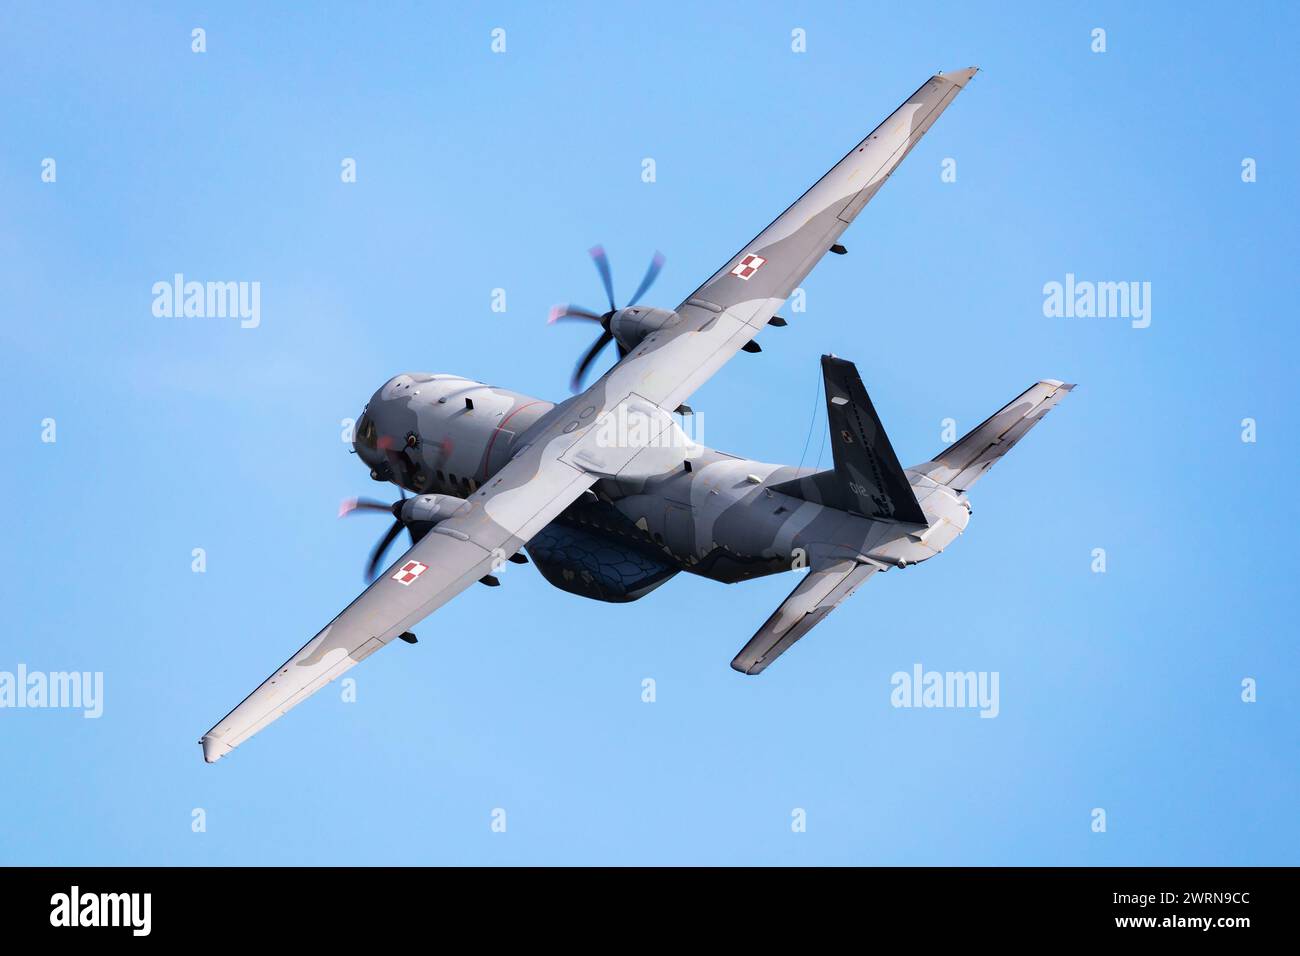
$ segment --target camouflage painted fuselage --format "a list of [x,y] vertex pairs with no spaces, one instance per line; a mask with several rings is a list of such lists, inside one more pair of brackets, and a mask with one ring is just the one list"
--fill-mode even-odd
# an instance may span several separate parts
[[[915,471],[906,473],[928,524],[870,519],[819,503],[811,480],[801,498],[785,494],[773,487],[813,476],[814,469],[757,462],[696,445],[674,423],[674,440],[689,450],[675,465],[649,477],[602,479],[526,545],[546,580],[572,593],[609,602],[638,599],[681,570],[729,583],[808,566],[811,557],[864,557],[883,566],[906,566],[936,555],[964,529],[970,512],[963,496]],[[530,436],[556,416],[573,415],[575,398],[560,405],[454,376],[418,374],[397,375],[375,393],[358,423],[355,447],[377,480],[392,481],[418,495],[437,494],[466,498],[529,444]]]

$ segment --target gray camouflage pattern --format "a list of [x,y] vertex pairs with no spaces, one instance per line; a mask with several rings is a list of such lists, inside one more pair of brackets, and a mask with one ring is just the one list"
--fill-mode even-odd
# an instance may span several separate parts
[[[375,392],[357,425],[355,449],[377,481],[391,481],[417,494],[402,513],[420,517],[424,534],[328,625],[201,738],[204,758],[213,762],[527,547],[548,582],[598,600],[633,601],[682,571],[730,583],[779,572],[800,571],[795,589],[731,662],[739,672],[757,674],[877,571],[919,563],[939,553],[965,529],[971,512],[965,491],[1072,387],[1056,381],[1039,382],[932,461],[901,470],[864,392],[843,399],[864,424],[845,439],[870,448],[846,448],[830,472],[757,462],[694,444],[670,413],[760,332],[974,74],[974,68],[933,77],[674,311],[634,306],[615,313],[610,328],[629,353],[586,391],[557,404],[451,375],[399,374]],[[840,362],[841,373],[858,377],[851,364]]]

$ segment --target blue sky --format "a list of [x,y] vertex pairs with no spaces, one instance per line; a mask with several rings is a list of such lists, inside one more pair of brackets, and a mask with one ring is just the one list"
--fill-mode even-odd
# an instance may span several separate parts
[[[1278,864],[1299,862],[1295,623],[1293,320],[1297,196],[1292,47],[1300,16],[1287,5],[881,5],[755,4],[376,6],[271,9],[248,4],[7,4],[0,14],[0,286],[4,287],[5,529],[0,571],[10,623],[0,641],[0,669],[102,671],[105,713],[0,708],[0,863]],[[423,624],[419,646],[392,646],[355,669],[355,703],[331,686],[214,767],[202,764],[197,737],[354,597],[380,522],[334,520],[339,498],[381,492],[340,439],[341,425],[396,371],[450,372],[557,399],[588,333],[544,322],[551,303],[601,301],[586,247],[603,241],[625,297],[656,248],[668,262],[649,302],[677,304],[935,70],[983,69],[844,237],[849,256],[827,258],[805,284],[808,307],[694,395],[708,445],[767,461],[799,461],[823,351],[855,360],[905,464],[935,454],[944,417],[966,430],[1039,377],[1081,385],[977,487],[969,530],[939,561],[875,578],[764,675],[746,680],[726,665],[794,583],[784,575],[730,588],[683,575],[636,605],[604,606],[551,589],[531,567],[509,570],[501,589],[472,589]],[[1000,674],[1000,715],[890,707],[890,675],[914,666]],[[261,282],[261,325],[153,316],[151,286],[180,272],[193,279]],[[1152,323],[1043,316],[1043,283],[1079,279],[1151,282]],[[207,53],[191,53],[192,28],[207,30]],[[344,157],[357,160],[357,183],[339,181]],[[807,53],[790,51],[792,29],[806,30]],[[490,311],[492,289],[506,289],[507,312]],[[490,831],[492,809],[506,809],[507,832]],[[1107,52],[1091,52],[1093,28],[1106,29]],[[1257,442],[1241,441],[1243,418],[1257,421]],[[1243,678],[1257,681],[1257,702],[1241,701]]]

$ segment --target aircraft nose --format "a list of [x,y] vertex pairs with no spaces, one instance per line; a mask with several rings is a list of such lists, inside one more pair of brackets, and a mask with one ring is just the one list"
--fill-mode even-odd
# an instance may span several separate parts
[[383,460],[383,453],[378,449],[377,436],[377,431],[373,417],[367,411],[363,411],[355,426],[353,446],[359,457],[372,469],[378,466]]

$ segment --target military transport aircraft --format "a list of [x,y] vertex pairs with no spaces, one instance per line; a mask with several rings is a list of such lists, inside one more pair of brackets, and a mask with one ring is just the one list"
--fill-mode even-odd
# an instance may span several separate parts
[[[657,255],[629,306],[615,308],[609,265],[599,247],[592,251],[611,306],[604,314],[558,306],[552,317],[598,323],[601,335],[577,366],[573,396],[557,404],[450,375],[401,374],[375,392],[357,423],[354,447],[375,478],[403,488],[398,502],[352,501],[343,510],[390,510],[395,520],[371,557],[371,574],[404,529],[414,543],[330,623],[201,738],[204,758],[213,763],[325,685],[397,638],[413,644],[416,624],[473,583],[494,584],[504,561],[533,562],[552,585],[584,597],[617,602],[636,600],[683,571],[730,583],[797,568],[802,572],[792,592],[736,655],[732,668],[757,675],[877,571],[919,563],[939,553],[965,529],[970,513],[967,492],[992,464],[1073,387],[1058,381],[1039,381],[931,461],[901,468],[854,365],[831,355],[821,359],[834,466],[826,470],[759,463],[706,448],[688,438],[672,415],[739,350],[759,351],[755,338],[767,325],[785,325],[776,312],[827,251],[842,253],[839,237],[976,72],[974,68],[933,76],[760,234],[742,248],[674,311],[636,305],[663,263]],[[580,391],[582,377],[601,349],[613,342],[620,358],[593,386]]]

